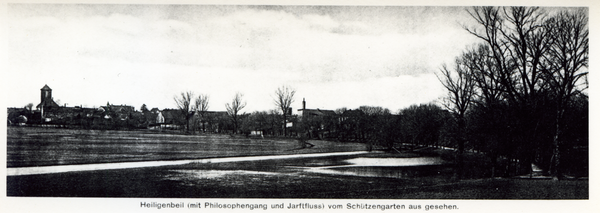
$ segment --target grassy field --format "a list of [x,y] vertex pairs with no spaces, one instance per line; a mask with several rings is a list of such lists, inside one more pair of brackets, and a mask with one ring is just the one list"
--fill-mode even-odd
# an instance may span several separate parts
[[324,141],[309,141],[316,146],[309,149],[299,149],[298,141],[292,138],[286,139],[277,138],[273,139],[267,138],[246,138],[245,136],[212,134],[202,135],[193,135],[171,134],[155,131],[74,130],[70,129],[40,128],[8,127],[7,144],[7,167],[20,167],[119,162],[188,159],[195,159],[221,157],[293,154],[356,151],[366,150],[365,144],[355,143],[339,143]]
[[[445,165],[402,168],[407,175],[397,178],[315,173],[309,168],[330,165],[338,165],[350,156],[327,157],[220,163],[201,163],[172,166],[73,172],[33,175],[7,176],[7,196],[64,197],[145,197],[168,198],[336,198],[385,199],[589,199],[589,180],[574,180],[558,181],[535,179],[472,179],[457,181],[452,178],[452,165]],[[254,139],[225,135],[179,135],[140,131],[107,131],[18,128],[8,127],[8,166],[14,167],[112,162],[210,158],[232,156],[251,156],[356,151],[365,150],[364,144],[321,141],[309,141],[316,146],[299,150],[297,141],[293,139]],[[392,158],[419,157],[423,154],[406,152],[402,154],[378,153],[364,154],[359,157],[373,158],[377,157]]]

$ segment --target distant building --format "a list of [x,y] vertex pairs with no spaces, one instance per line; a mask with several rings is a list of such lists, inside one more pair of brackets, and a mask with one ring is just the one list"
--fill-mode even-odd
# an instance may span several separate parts
[[[35,119],[30,119],[33,123],[45,125],[52,125],[67,126],[72,125],[81,126],[85,128],[93,128],[97,127],[112,128],[132,127],[133,126],[138,127],[145,125],[142,115],[138,112],[136,112],[134,106],[120,105],[109,105],[96,108],[85,108],[81,106],[68,107],[59,105],[53,100],[52,89],[46,84],[41,90],[41,102],[36,106],[37,110],[29,114],[35,115]],[[133,122],[130,120],[135,120],[138,122]]]
[[158,113],[156,120],[157,124],[159,124],[161,128],[166,128],[179,129],[180,125],[184,125],[186,121],[184,116],[179,109],[164,109]]
[[114,105],[110,104],[106,106],[101,107],[108,113],[108,116],[112,118],[113,115],[115,119],[126,120],[131,118],[133,114],[134,112],[135,114],[135,107],[126,105]]
[[165,123],[165,119],[162,112],[160,111],[158,111],[157,114],[155,121],[157,124],[161,124]]
[[323,138],[325,132],[330,132],[332,125],[336,119],[337,116],[334,110],[316,109],[307,109],[305,99],[303,99],[302,105],[302,109],[298,109],[299,122],[301,123],[304,129],[299,130],[307,132],[309,137],[314,138],[314,137]]
[[[152,128],[168,128],[179,129],[186,124],[186,116],[177,109],[168,109],[160,110],[156,108],[142,112],[135,110],[135,107],[126,105],[117,105],[108,103],[104,106],[89,108],[85,108],[81,106],[67,107],[66,104],[62,107],[53,100],[52,89],[47,85],[41,88],[40,101],[35,110],[26,107],[22,108],[7,108],[7,125],[15,126],[20,125],[30,125],[50,127],[67,127],[101,129],[113,129]],[[230,119],[226,112],[207,111],[202,114],[191,112],[187,115],[192,123],[194,128],[212,132],[221,132],[233,129]]]
[[302,104],[302,109],[298,109],[299,115],[299,117],[302,119],[310,119],[315,117],[324,116],[334,116],[336,115],[335,111],[331,110],[319,109],[306,109],[306,102],[304,98]]
[[36,107],[41,113],[41,119],[44,120],[48,111],[59,108],[60,106],[53,100],[52,93],[52,89],[47,85],[45,85],[41,90],[41,102]]

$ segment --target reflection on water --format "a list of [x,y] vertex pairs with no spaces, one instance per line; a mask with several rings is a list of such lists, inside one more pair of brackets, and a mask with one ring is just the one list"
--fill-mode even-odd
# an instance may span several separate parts
[[[291,175],[284,173],[243,170],[170,170],[168,175],[164,176],[162,179],[179,182],[183,185],[190,186],[222,184],[229,186],[243,186],[250,183],[257,184],[255,183],[264,184],[264,180],[270,177],[279,177],[283,175]],[[296,178],[301,178],[304,176],[299,176]]]
[[191,179],[215,179],[224,177],[230,175],[277,175],[280,173],[272,172],[249,171],[247,170],[170,170],[174,172],[174,173],[164,178],[172,180]]
[[363,177],[374,177],[397,178],[415,178],[431,176],[440,176],[441,179],[450,174],[448,168],[443,166],[424,166],[402,167],[395,167],[387,166],[379,167],[375,166],[365,167],[358,167],[347,167],[325,168],[311,168],[306,171],[323,174],[338,175],[358,176]]
[[306,171],[315,173],[337,175],[345,175],[367,177],[405,178],[409,178],[429,176],[444,176],[449,173],[449,169],[442,164],[446,163],[438,157],[420,157],[416,158],[356,158],[344,160],[347,165],[328,166],[307,168]]
[[302,173],[322,174],[368,177],[400,178],[404,179],[411,178],[423,178],[444,179],[452,176],[452,167],[448,166],[447,163],[438,157],[398,158],[362,158],[340,159],[325,158],[317,159],[311,159],[308,164],[304,164],[304,167],[288,165],[284,167],[293,169],[291,173],[289,171],[275,170],[278,172],[254,171],[250,168],[247,170],[229,170],[225,169],[221,170],[217,169],[213,170],[194,169],[190,170],[169,170],[173,172],[164,178],[168,179],[187,182],[190,181],[211,179],[212,180],[225,180],[230,181],[239,179],[249,181],[256,178],[260,179],[266,176],[279,176],[284,175],[303,176]]
[[356,158],[344,160],[352,165],[349,166],[383,166],[387,167],[391,166],[395,167],[400,166],[412,166],[435,165],[439,165],[444,163],[444,161],[438,157],[418,157],[414,158]]

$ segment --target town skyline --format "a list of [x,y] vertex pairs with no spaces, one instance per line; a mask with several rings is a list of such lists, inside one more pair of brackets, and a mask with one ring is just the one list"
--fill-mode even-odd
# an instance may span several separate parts
[[139,107],[144,103],[150,108],[176,108],[173,97],[187,91],[210,96],[210,110],[223,111],[236,92],[242,92],[247,103],[246,112],[276,109],[273,99],[276,88],[286,85],[297,90],[292,109],[301,109],[302,98],[306,99],[308,108],[334,109],[343,107],[354,108],[364,105],[380,106],[395,111],[416,104],[435,102],[446,93],[435,74],[444,63],[448,64],[476,39],[460,27],[469,21],[463,7],[349,6],[250,6],[186,5],[71,5],[9,4],[9,36],[8,55],[10,60],[8,73],[24,73],[30,81],[9,81],[7,86],[23,88],[7,96],[7,106],[18,107],[37,102],[39,89],[46,84],[53,89],[55,99],[63,105],[91,107],[104,105],[108,102]]

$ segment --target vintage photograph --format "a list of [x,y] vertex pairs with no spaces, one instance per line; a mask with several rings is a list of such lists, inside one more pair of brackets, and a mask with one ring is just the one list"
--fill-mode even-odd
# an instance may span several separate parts
[[[590,199],[589,106],[589,7],[511,6],[282,5],[180,4],[58,4],[10,3],[6,5],[7,68],[6,91],[6,197],[13,198],[157,198],[313,199],[586,200]],[[325,205],[309,203],[285,204],[281,209],[327,209]],[[224,203],[200,203],[198,208],[228,208]],[[367,206],[343,203],[342,209],[363,209]],[[141,208],[161,208],[161,203],[145,202]],[[410,207],[380,205],[372,208],[402,209]],[[459,209],[455,204],[434,207],[446,210]],[[267,209],[249,204],[246,208]]]

